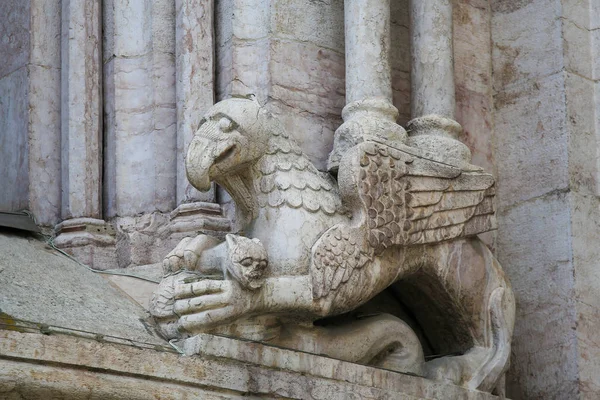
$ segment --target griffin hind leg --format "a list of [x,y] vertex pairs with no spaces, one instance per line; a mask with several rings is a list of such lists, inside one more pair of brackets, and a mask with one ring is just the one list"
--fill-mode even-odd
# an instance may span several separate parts
[[431,379],[444,380],[467,387],[470,389],[490,392],[496,388],[503,390],[501,382],[508,368],[511,346],[512,326],[507,323],[506,317],[507,311],[503,301],[505,296],[506,288],[500,287],[491,292],[488,309],[491,325],[489,333],[489,347],[476,346],[463,355],[459,356],[451,356],[435,359],[425,364],[426,376]]

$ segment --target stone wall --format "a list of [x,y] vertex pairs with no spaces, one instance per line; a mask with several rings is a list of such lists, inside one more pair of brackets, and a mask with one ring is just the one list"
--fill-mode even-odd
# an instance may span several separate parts
[[[345,104],[344,93],[344,38],[343,1],[314,2],[306,0],[270,1],[229,1],[217,1],[216,35],[217,39],[217,98],[222,99],[232,95],[255,94],[260,102],[267,105],[296,139],[318,168],[325,170],[327,157],[333,145],[333,133],[341,123],[341,110]],[[241,7],[248,12],[232,12]]]
[[512,368],[509,380],[509,394],[515,399],[570,398],[596,398],[599,391],[600,367],[596,337],[600,321],[598,295],[600,288],[598,264],[599,201],[598,196],[598,164],[597,69],[599,64],[597,30],[600,16],[596,1],[535,0],[523,2],[492,1],[493,70],[495,119],[495,157],[498,174],[498,255],[512,281],[518,303]]

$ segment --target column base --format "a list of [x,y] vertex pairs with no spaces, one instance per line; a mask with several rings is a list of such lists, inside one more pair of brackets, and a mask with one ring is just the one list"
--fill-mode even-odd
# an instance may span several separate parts
[[220,205],[213,203],[197,202],[183,204],[170,213],[155,212],[133,217],[117,217],[109,222],[91,218],[77,218],[64,221],[55,227],[57,236],[53,242],[58,248],[70,254],[86,265],[94,269],[103,270],[161,263],[164,257],[185,237],[191,237],[203,233],[218,237],[224,237],[230,230],[230,221],[223,216]]
[[94,269],[103,270],[114,268],[117,266],[117,260],[115,248],[116,244],[116,238],[115,231],[111,224],[103,220],[91,218],[74,218],[62,222],[56,226],[55,230],[57,237],[53,240],[56,247],[70,254],[84,264]]
[[471,152],[469,148],[457,139],[462,132],[462,128],[459,123],[451,119],[437,115],[429,115],[417,118],[410,121],[407,126],[409,136],[406,145],[417,148],[423,151],[426,158],[460,168],[465,171],[481,171],[483,168],[471,165]]
[[336,130],[334,140],[334,146],[328,161],[328,170],[335,173],[344,154],[351,148],[369,138],[373,138],[389,142],[402,143],[406,141],[407,135],[406,131],[399,125],[395,122],[398,116],[398,111],[388,100],[381,98],[370,98],[364,100],[353,102],[345,106],[342,112],[342,117],[345,122]]
[[156,212],[133,217],[118,217],[113,221],[116,228],[118,241],[117,243],[118,263],[121,268],[148,264],[161,263],[164,257],[185,237],[192,237],[202,233],[223,238],[230,230],[230,221],[222,215],[220,204],[201,202],[182,204],[170,213],[164,213]]

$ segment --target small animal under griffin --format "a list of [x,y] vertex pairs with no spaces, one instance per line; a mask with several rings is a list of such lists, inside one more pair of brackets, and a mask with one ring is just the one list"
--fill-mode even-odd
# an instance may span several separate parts
[[499,263],[476,235],[494,228],[494,179],[481,171],[463,171],[458,168],[427,159],[419,150],[401,143],[367,139],[345,153],[337,177],[318,171],[274,116],[254,100],[233,98],[215,104],[204,117],[189,147],[186,160],[187,179],[199,190],[208,190],[214,181],[227,191],[235,201],[240,230],[222,239],[204,235],[185,239],[163,260],[164,277],[153,297],[150,309],[164,337],[179,338],[202,332],[228,334],[415,374],[489,392],[499,387],[508,366],[515,310],[513,293]]

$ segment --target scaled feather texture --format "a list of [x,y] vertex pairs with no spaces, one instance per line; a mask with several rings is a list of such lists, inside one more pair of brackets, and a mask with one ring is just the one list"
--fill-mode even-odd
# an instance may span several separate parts
[[359,207],[362,220],[352,227],[337,225],[325,233],[314,246],[311,268],[313,297],[317,299],[327,295],[349,280],[355,270],[359,269],[389,247],[427,244],[474,235],[494,228],[494,181],[491,175],[477,172],[468,174],[456,168],[420,158],[390,146],[374,142],[365,142],[358,145],[344,157],[349,157],[339,173],[353,175],[339,180],[354,183],[343,192],[349,197],[357,196],[358,201],[348,201],[355,207]]
[[328,215],[333,215],[341,211],[341,201],[337,187],[329,175],[318,171],[297,145],[286,137],[279,135],[272,138],[269,143],[269,149],[259,162],[257,166],[261,177],[258,184],[259,193],[259,203],[260,207],[277,207],[286,206],[292,208],[302,208],[310,212],[322,212]]

